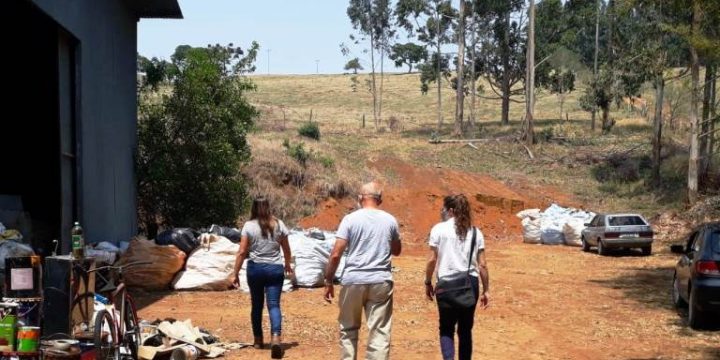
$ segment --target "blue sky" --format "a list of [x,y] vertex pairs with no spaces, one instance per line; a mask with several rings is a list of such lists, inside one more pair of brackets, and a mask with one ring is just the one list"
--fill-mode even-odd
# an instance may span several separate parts
[[[339,0],[179,0],[185,19],[179,20],[144,19],[138,25],[138,50],[143,56],[169,59],[177,45],[184,44],[199,46],[218,43],[225,44],[229,43],[246,48],[254,40],[259,42],[261,48],[256,65],[258,74],[267,74],[269,48],[270,74],[310,74],[316,72],[316,60],[319,60],[319,73],[341,73],[347,59],[340,53],[339,43],[348,41],[348,35],[354,31],[345,12],[349,1]],[[361,48],[355,46],[354,53],[362,55]]]

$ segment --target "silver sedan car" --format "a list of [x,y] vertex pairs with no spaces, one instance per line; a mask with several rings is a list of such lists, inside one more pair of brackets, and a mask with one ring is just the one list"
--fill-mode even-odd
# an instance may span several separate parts
[[640,248],[643,255],[647,256],[651,255],[654,232],[652,228],[645,218],[638,214],[599,214],[589,223],[585,224],[585,228],[582,232],[582,245],[583,251],[590,251],[591,246],[597,247],[598,254],[602,255],[606,255],[609,249],[619,249]]

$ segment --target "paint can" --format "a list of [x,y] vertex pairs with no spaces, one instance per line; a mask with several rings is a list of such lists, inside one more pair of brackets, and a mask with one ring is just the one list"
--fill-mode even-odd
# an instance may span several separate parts
[[14,303],[0,303],[0,351],[6,352],[10,352],[14,351],[15,339],[15,334],[17,318],[18,305]]
[[40,334],[40,327],[30,326],[23,326],[18,328],[17,337],[18,342],[17,349],[18,352],[35,352],[38,350],[38,346]]
[[191,345],[185,345],[181,347],[174,350],[171,355],[171,360],[196,360],[199,356],[199,352],[197,348]]

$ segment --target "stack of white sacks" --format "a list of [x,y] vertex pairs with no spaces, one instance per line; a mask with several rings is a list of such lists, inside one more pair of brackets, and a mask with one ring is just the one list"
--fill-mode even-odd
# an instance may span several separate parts
[[[173,287],[178,290],[226,290],[231,286],[230,281],[239,244],[234,243],[222,236],[211,234],[200,235],[201,245],[190,254],[184,270],[179,273],[173,282]],[[293,260],[291,265],[295,274],[294,278],[286,278],[283,288],[285,292],[293,290],[293,285],[301,287],[315,287],[324,285],[324,272],[335,243],[335,234],[330,232],[323,232],[318,230],[308,231],[292,230],[288,238]],[[246,277],[246,261],[243,265],[239,274],[240,287],[242,291],[249,292]],[[345,258],[343,257],[336,273],[336,279],[341,276],[344,268]]]
[[572,208],[564,208],[555,204],[553,204],[542,212],[540,209],[529,209],[521,211],[517,215],[522,221],[524,242],[534,244],[559,245],[563,244],[571,246],[581,246],[581,233],[584,228],[584,224],[590,222],[595,215],[594,213]]

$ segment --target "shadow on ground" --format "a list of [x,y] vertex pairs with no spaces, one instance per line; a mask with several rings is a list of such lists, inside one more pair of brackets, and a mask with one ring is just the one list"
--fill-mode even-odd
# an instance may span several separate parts
[[[692,336],[699,331],[706,332],[715,332],[720,331],[720,322],[709,324],[700,330],[692,330],[687,323],[687,309],[677,309],[671,301],[671,286],[674,271],[674,267],[656,267],[654,268],[628,268],[620,275],[609,279],[595,280],[589,281],[612,289],[621,290],[627,298],[637,301],[646,306],[653,307],[669,311],[677,316],[669,325],[680,328],[680,335]],[[610,254],[609,256],[641,256],[640,252],[629,250],[621,250]],[[716,350],[720,352],[720,344]]]
[[135,303],[136,308],[138,311],[174,293],[175,292],[169,291],[147,292],[142,290],[134,289],[133,288],[132,293],[133,299]]
[[[606,287],[623,291],[625,297],[635,300],[646,305],[671,311],[675,311],[674,307],[671,302],[671,286],[673,271],[673,267],[657,267],[653,268],[628,268],[619,276],[608,279],[596,279],[589,281]],[[614,256],[622,256],[623,253],[628,254],[636,254],[632,251],[617,251]]]

